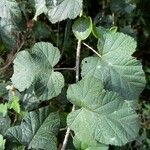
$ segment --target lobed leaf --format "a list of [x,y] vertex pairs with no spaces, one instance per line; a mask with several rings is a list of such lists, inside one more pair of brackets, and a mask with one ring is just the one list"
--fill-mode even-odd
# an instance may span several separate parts
[[93,76],[97,78],[102,80],[105,85],[106,89],[115,91],[127,99],[138,99],[140,92],[144,89],[146,81],[145,80],[145,76],[140,62],[131,56],[135,50],[136,46],[136,43],[133,38],[121,33],[105,33],[102,39],[99,39],[97,47],[99,52],[101,56],[101,58],[97,56],[93,57],[89,57],[85,58],[82,62],[82,77],[86,76]]
[[56,1],[56,2],[55,4],[53,0],[53,4],[48,7],[48,19],[53,23],[59,22],[68,18],[71,19],[75,19],[80,13],[82,9],[83,1],[84,0],[62,0],[60,3]]
[[39,100],[47,100],[52,98],[56,96],[60,93],[62,88],[64,85],[64,79],[62,74],[58,72],[54,72],[53,68],[58,62],[60,57],[60,53],[58,49],[51,44],[50,43],[42,42],[38,42],[40,43],[36,43],[32,49],[31,54],[29,51],[25,50],[18,53],[16,58],[14,61],[14,73],[11,79],[16,88],[22,91],[31,87],[32,86],[36,96]]
[[37,149],[41,149],[46,150],[50,149],[57,150],[57,141],[56,137],[59,127],[60,123],[59,114],[55,112],[51,112],[49,108],[47,107],[31,112],[23,119],[21,125],[9,128],[7,131],[6,135],[7,139],[12,141],[13,142],[19,142],[24,145],[28,147],[28,149],[32,149],[30,148]]
[[131,106],[129,101],[123,99],[118,93],[114,92],[105,91],[101,81],[93,77],[88,77],[83,79],[79,82],[70,86],[67,92],[67,96],[70,101],[77,106],[82,107],[75,111],[70,113],[67,119],[67,123],[70,128],[74,131],[78,139],[84,143],[91,143],[95,141],[106,144],[116,145],[120,146],[132,141],[137,137],[139,129],[139,122],[138,117],[135,111]]

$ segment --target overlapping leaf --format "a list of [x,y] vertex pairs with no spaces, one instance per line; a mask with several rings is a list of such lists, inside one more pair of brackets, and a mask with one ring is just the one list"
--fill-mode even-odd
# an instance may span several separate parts
[[77,106],[81,107],[81,108],[69,114],[67,121],[68,124],[71,129],[74,130],[75,134],[78,138],[78,139],[84,143],[90,143],[95,140],[98,142],[106,144],[119,145],[123,145],[135,139],[138,134],[139,126],[138,118],[136,112],[132,108],[130,104],[130,101],[125,100],[121,97],[116,92],[112,92],[106,91],[103,88],[102,82],[98,79],[91,77],[89,78],[85,78],[76,84],[71,85],[68,90],[67,92],[67,96],[70,101]]
[[30,52],[26,50],[22,51],[19,53],[14,61],[14,73],[11,79],[16,88],[17,88],[21,91],[23,91],[28,88],[32,86],[34,90],[36,97],[40,100],[47,100],[52,98],[56,96],[60,93],[62,88],[64,85],[64,79],[61,73],[57,72],[54,72],[53,68],[59,60],[60,56],[60,53],[58,49],[52,45],[53,44],[42,42],[40,42],[35,44],[33,48],[31,54]]
[[38,16],[43,13],[47,13],[46,1],[44,0],[33,0],[35,1],[35,5],[36,13],[35,12],[34,20],[37,20],[37,16]]
[[52,112],[49,111],[51,110],[47,107],[31,112],[25,117],[20,126],[18,126],[12,127],[7,130],[6,136],[8,140],[11,140],[11,142],[19,142],[24,145],[28,147],[29,149],[33,148],[34,149],[39,149],[48,150],[50,149],[57,150],[57,141],[56,136],[59,128],[60,122],[59,116],[58,113]]
[[105,84],[106,89],[115,91],[117,92],[123,96],[128,99],[137,99],[140,93],[143,89],[145,86],[145,76],[140,62],[131,56],[132,54],[135,50],[136,46],[136,42],[130,37],[121,33],[108,33],[104,34],[103,38],[99,39],[97,47],[100,54],[101,54],[101,58],[97,56],[85,58],[82,63],[82,76],[93,76],[97,78],[102,80]]
[[11,48],[15,46],[16,38],[17,35],[16,35],[18,31],[18,29],[16,25],[20,20],[21,22],[22,17],[20,9],[17,2],[14,0],[1,0],[0,5],[0,37],[3,42],[6,46],[7,48]]
[[83,1],[84,0],[58,0],[60,1],[54,0],[35,0],[35,8],[36,10],[35,15],[33,19],[36,20],[39,15],[43,13],[47,15],[48,19],[53,23],[59,22],[68,18],[71,19],[73,19],[77,17],[80,13],[82,9]]
[[55,5],[54,3],[52,7],[51,5],[49,9],[48,7],[48,16],[49,20],[53,23],[59,22],[68,18],[71,19],[73,19],[77,17],[80,13],[82,9],[82,6],[83,0],[62,0],[64,1],[60,1],[62,2],[58,4],[56,3]]

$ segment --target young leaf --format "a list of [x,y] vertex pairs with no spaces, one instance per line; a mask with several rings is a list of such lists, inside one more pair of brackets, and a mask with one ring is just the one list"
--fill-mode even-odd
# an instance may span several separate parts
[[9,107],[9,109],[13,109],[14,110],[18,113],[20,113],[20,109],[19,98],[17,96],[13,96],[13,98],[10,102]]
[[83,16],[79,18],[75,21],[75,22],[72,27],[73,32],[75,36],[78,40],[85,40],[90,34],[92,30],[92,21],[90,17],[87,17]]
[[102,39],[99,39],[97,47],[99,52],[102,57],[101,58],[97,56],[95,57],[89,57],[85,58],[82,62],[82,76],[93,76],[97,78],[102,80],[105,83],[106,89],[116,91],[127,99],[138,99],[140,93],[143,89],[145,86],[145,76],[140,62],[131,56],[133,52],[134,52],[136,47],[136,43],[133,38],[121,33],[105,33]]
[[55,112],[51,112],[49,108],[47,107],[35,111],[31,112],[24,118],[24,119],[21,124],[21,125],[9,128],[7,131],[6,135],[7,139],[13,142],[19,142],[24,145],[28,147],[28,149],[41,149],[46,150],[50,149],[57,150],[57,141],[56,137],[59,127],[60,123],[59,114]]
[[5,141],[7,140],[4,140],[2,135],[0,133],[0,150],[5,150]]
[[111,32],[112,33],[116,33],[118,28],[115,26],[113,26],[109,29],[105,28],[101,26],[95,27],[97,26],[93,25],[92,30],[93,35],[97,38],[100,39],[98,38],[103,38],[103,36],[107,33]]
[[121,146],[135,139],[138,134],[139,128],[139,122],[138,117],[135,111],[131,106],[129,102],[120,97],[118,93],[114,92],[105,91],[101,81],[92,77],[88,77],[90,78],[85,78],[76,84],[71,85],[68,89],[67,96],[70,101],[77,106],[82,107],[75,111],[70,113],[67,119],[67,123],[70,128],[74,131],[79,140],[85,143],[90,143],[95,140],[101,143]]
[[57,72],[54,72],[53,68],[57,63],[58,62],[60,57],[60,53],[58,49],[51,44],[50,43],[42,42],[38,42],[40,43],[36,43],[32,49],[32,52],[30,53],[26,50],[19,52],[15,60],[14,61],[14,73],[11,79],[16,88],[20,90],[21,91],[23,91],[31,86],[33,86],[34,91],[36,96],[39,100],[47,100],[52,98],[56,96],[60,93],[62,88],[64,85],[64,79],[61,73]]
[[102,38],[104,34],[105,34],[110,31],[108,30],[110,29],[107,29],[101,26],[97,27],[94,25],[93,24],[92,31],[93,35],[97,38]]
[[59,22],[68,18],[71,19],[73,19],[77,17],[80,13],[82,9],[83,1],[84,0],[60,0],[62,1],[58,3],[58,1],[55,2],[57,3],[50,4],[52,5],[48,6],[48,16],[49,20],[53,23]]

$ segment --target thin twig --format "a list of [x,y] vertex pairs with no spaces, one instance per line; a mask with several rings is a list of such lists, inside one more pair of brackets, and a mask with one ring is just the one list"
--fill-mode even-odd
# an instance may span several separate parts
[[55,71],[67,70],[74,71],[76,70],[75,66],[74,68],[54,68]]
[[102,56],[96,51],[91,47],[85,43],[83,41],[83,45],[84,45],[91,50],[98,56],[101,58]]
[[[79,73],[80,59],[81,44],[81,40],[78,40],[76,52],[76,68],[75,66],[76,70],[76,82],[80,81],[79,80]],[[66,132],[65,136],[61,150],[65,150],[67,145],[68,140],[71,129],[68,127]],[[73,105],[72,110],[72,112],[75,111],[75,105]],[[81,17],[83,12],[81,10],[80,17]]]
[[11,57],[9,61],[5,66],[0,69],[0,71],[2,71],[9,67],[12,63],[16,56],[19,51],[20,51],[24,44],[24,40],[23,40],[20,45],[17,49],[16,54],[15,52],[14,56]]
[[[78,40],[78,42],[76,54],[76,82],[80,81],[79,80],[79,72],[80,60],[80,56],[81,44],[81,40]],[[68,127],[66,133],[63,143],[61,150],[65,150],[66,148],[66,147],[68,140],[71,129]],[[72,112],[75,111],[75,105],[73,105],[72,110]]]
[[115,26],[115,13],[112,13],[112,25]]
[[63,128],[62,128],[58,131],[63,131],[67,129],[67,127]]
[[79,80],[79,74],[80,62],[80,58],[81,44],[81,40],[78,40],[77,50],[76,55],[76,82],[80,81]]

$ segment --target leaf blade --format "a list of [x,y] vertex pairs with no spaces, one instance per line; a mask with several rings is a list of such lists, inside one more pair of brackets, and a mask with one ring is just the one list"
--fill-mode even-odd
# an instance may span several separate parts
[[[76,104],[82,108],[70,113],[67,119],[68,126],[75,131],[76,136],[82,141],[86,143],[89,143],[95,140],[101,143],[107,144],[118,145],[120,146],[125,144],[135,139],[138,134],[139,126],[139,122],[138,117],[135,111],[131,106],[129,102],[130,101],[126,101],[116,93],[103,90],[102,85],[98,87],[99,86],[95,86],[95,89],[100,92],[96,92],[93,94],[88,94],[88,96],[85,96],[83,90],[87,92],[85,93],[90,93],[90,88],[88,88],[88,86],[91,82],[97,84],[97,80],[96,77],[94,80],[91,76],[90,78],[85,78],[76,84],[70,86],[68,90],[67,95],[68,99],[72,102],[75,103],[75,101],[81,101],[77,103]],[[75,99],[75,89],[78,89],[79,93]],[[101,83],[102,82],[98,82],[100,85]],[[85,89],[86,86],[86,90]]]
[[34,148],[38,149],[38,148],[47,150],[48,149],[50,148],[57,149],[56,138],[56,134],[57,134],[60,122],[59,116],[58,113],[54,112],[51,112],[48,107],[47,107],[40,109],[37,111],[30,112],[24,119],[21,124],[20,126],[10,127],[12,128],[8,129],[6,135],[8,139],[14,141],[12,142],[16,142],[14,140],[21,143],[29,148]]
[[127,99],[138,99],[140,91],[141,93],[143,89],[144,89],[146,81],[145,80],[145,76],[140,62],[131,56],[132,54],[135,50],[136,46],[136,42],[130,37],[121,33],[108,33],[104,34],[103,39],[99,39],[98,45],[98,49],[99,53],[102,55],[102,58],[94,57],[89,57],[85,58],[82,62],[82,77],[87,76],[93,76],[97,78],[102,80],[105,84],[106,89],[111,90],[113,90],[120,93],[120,95],[121,95]]

